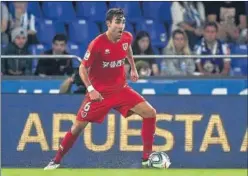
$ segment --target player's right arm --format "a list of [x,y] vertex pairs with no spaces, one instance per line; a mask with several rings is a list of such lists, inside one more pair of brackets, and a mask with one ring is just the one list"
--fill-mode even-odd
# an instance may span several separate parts
[[101,101],[103,98],[100,93],[96,90],[95,89],[91,83],[89,78],[88,73],[89,68],[93,65],[94,61],[97,56],[97,51],[95,45],[95,41],[93,41],[89,46],[87,51],[79,68],[79,74],[82,80],[87,88],[88,93],[89,91],[89,96],[91,100],[96,101]]

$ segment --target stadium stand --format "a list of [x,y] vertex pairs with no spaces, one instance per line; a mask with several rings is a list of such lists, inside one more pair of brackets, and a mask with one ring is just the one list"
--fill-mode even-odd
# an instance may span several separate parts
[[139,22],[142,18],[140,6],[140,3],[137,1],[129,2],[119,1],[113,2],[115,1],[111,1],[110,4],[110,8],[117,7],[124,9],[125,12],[127,17],[127,21],[128,21],[135,24]]
[[141,31],[142,30],[146,31],[150,34],[153,45],[153,46],[161,48],[164,47],[167,41],[167,35],[166,30],[163,24],[154,20],[150,19],[151,20],[144,20],[140,21],[137,25],[137,31]]
[[[171,23],[172,21],[170,8],[173,2],[127,2],[123,1],[115,2],[103,2],[105,1],[97,2],[43,2],[33,1],[28,3],[28,12],[33,14],[37,17],[36,22],[37,37],[39,42],[37,45],[32,45],[29,47],[32,54],[39,54],[43,52],[45,47],[47,49],[51,48],[52,40],[55,34],[62,33],[68,36],[68,44],[67,48],[69,53],[82,56],[85,51],[87,46],[92,39],[100,33],[107,30],[105,23],[105,14],[108,8],[119,7],[124,9],[127,17],[126,30],[132,33],[135,38],[137,31],[144,30],[150,34],[155,54],[160,54],[162,48],[164,48],[167,44],[171,34]],[[247,59],[237,59],[232,61],[232,71],[238,68],[241,70],[242,75],[247,75]],[[237,45],[234,43],[230,43],[232,54],[247,54],[247,45]],[[14,10],[14,6],[13,2],[0,2],[5,3],[8,7],[11,14]],[[79,67],[77,61],[73,61],[73,68]],[[248,2],[245,2],[247,7],[246,13],[248,13]],[[160,59],[156,59],[157,63],[160,63]],[[35,65],[35,59],[34,61],[33,68]]]
[[[39,20],[39,22],[37,24],[37,37],[40,43],[43,44],[50,45],[52,42],[52,40],[56,33],[56,29],[53,21],[51,20]],[[45,31],[47,32],[44,32]]]
[[[31,13],[38,18],[42,18],[43,16],[43,14],[40,6],[38,1],[31,1],[33,2],[28,2],[28,8],[27,8],[29,13]],[[9,2],[9,9],[10,13],[12,13],[13,15],[14,10],[14,6],[13,2]]]
[[105,14],[107,10],[107,6],[105,2],[93,2],[87,1],[89,2],[76,2],[76,13],[77,17],[82,18],[86,18],[84,19],[90,20],[94,22],[103,24],[105,21]]
[[[231,62],[232,70],[231,74],[236,75],[248,75],[248,63],[247,59],[242,59],[236,58],[238,59],[232,59],[232,64]],[[246,54],[248,53],[248,49],[247,45],[237,45],[233,46],[231,50],[231,54]]]
[[42,8],[44,15],[44,17],[52,20],[56,20],[61,21],[66,23],[70,23],[71,21],[76,20],[76,14],[72,4],[72,2],[43,2]]
[[[32,55],[39,55],[44,53],[44,51],[46,51],[49,47],[42,44],[36,44],[38,45],[33,45],[29,46],[29,50]],[[36,58],[32,60],[32,73],[35,73],[36,68],[38,63],[38,59]]]
[[[78,45],[74,43],[70,42],[68,42],[67,46],[67,50],[70,54],[78,56],[83,56],[86,51],[87,46],[84,44]],[[76,60],[74,59],[73,58],[72,63],[73,68],[78,68],[80,63]]]
[[97,25],[94,23],[93,22],[82,19],[81,19],[70,23],[69,26],[69,33],[68,31],[69,36],[69,40],[78,44],[89,44],[89,42],[93,39],[98,35],[99,35],[100,31]]

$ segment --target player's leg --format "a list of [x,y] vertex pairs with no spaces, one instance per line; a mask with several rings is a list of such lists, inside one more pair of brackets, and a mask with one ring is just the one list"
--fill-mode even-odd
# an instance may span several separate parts
[[85,127],[87,126],[88,122],[86,121],[79,121],[77,119],[69,131],[67,132],[60,145],[56,155],[54,159],[55,163],[60,163],[63,157],[70,149],[73,145],[76,140]]
[[156,118],[156,111],[143,97],[133,90],[131,88],[127,87],[118,96],[119,101],[120,101],[119,105],[116,109],[124,116],[127,117],[133,113],[135,113],[139,115],[143,118],[142,127],[142,131],[143,151],[143,157],[142,157],[144,161],[147,161],[149,156],[152,151],[152,147],[154,139],[155,128]]
[[143,117],[142,126],[142,132],[143,150],[143,155],[142,159],[143,159],[142,163],[143,165],[147,165],[149,156],[151,153],[154,140],[155,127],[156,121],[156,111],[149,103],[145,101],[146,102],[142,102],[133,107],[131,110],[132,111],[137,114]]
[[72,125],[71,129],[67,132],[60,145],[55,157],[54,158],[44,169],[45,170],[50,170],[58,168],[63,157],[70,149],[73,145],[80,134],[85,127],[87,126],[88,122],[86,121],[80,121],[76,120],[74,124]]
[[92,102],[89,98],[87,96],[83,103],[78,112],[76,121],[75,122],[72,127],[66,134],[62,141],[59,149],[54,159],[49,163],[47,167],[46,166],[44,170],[55,169],[59,166],[61,161],[63,157],[70,149],[80,134],[87,125],[89,122],[98,123],[102,123],[104,119],[104,118],[110,109],[112,107],[109,105],[109,101],[107,98],[100,102]]

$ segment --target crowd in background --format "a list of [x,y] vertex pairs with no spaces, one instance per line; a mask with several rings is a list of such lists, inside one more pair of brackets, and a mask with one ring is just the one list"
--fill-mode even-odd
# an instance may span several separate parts
[[[221,54],[226,55],[230,54],[232,46],[243,45],[247,47],[248,42],[247,25],[247,12],[245,8],[245,2],[234,2],[230,1],[224,2],[181,2],[173,1],[170,10],[172,17],[169,42],[164,44],[164,47],[157,48],[153,47],[152,41],[150,35],[147,31],[137,31],[132,46],[134,55],[152,55],[156,54],[175,55],[189,55],[193,54],[206,55],[216,55]],[[235,71],[239,74],[247,75],[247,59],[243,59],[233,64],[230,58],[217,59],[213,58],[207,59],[199,59],[195,58],[189,59],[174,59],[173,57],[169,59],[135,59],[136,64],[138,71],[141,76],[160,76],[158,75],[167,76],[175,75],[179,76],[186,75],[217,75],[229,75]],[[32,13],[28,13],[27,2],[14,2],[12,11],[8,3],[1,3],[1,37],[2,55],[26,55],[31,54],[28,46],[40,43],[36,35],[37,31],[35,23],[36,18]],[[75,70],[70,59],[43,59],[39,60],[34,70],[32,60],[28,59],[1,59],[1,74],[6,75],[29,75],[33,74],[41,76],[52,75],[72,75]],[[57,34],[52,41],[52,47],[43,53],[47,55],[65,55],[70,54],[67,50],[68,35],[62,34]],[[130,67],[127,63],[125,66],[127,76],[129,73]],[[235,70],[235,64],[240,68]]]

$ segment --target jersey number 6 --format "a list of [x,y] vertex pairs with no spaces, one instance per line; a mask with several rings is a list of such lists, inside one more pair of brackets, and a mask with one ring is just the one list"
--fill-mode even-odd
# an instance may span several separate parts
[[91,102],[87,102],[89,103],[86,103],[84,107],[84,111],[87,112],[89,111]]

